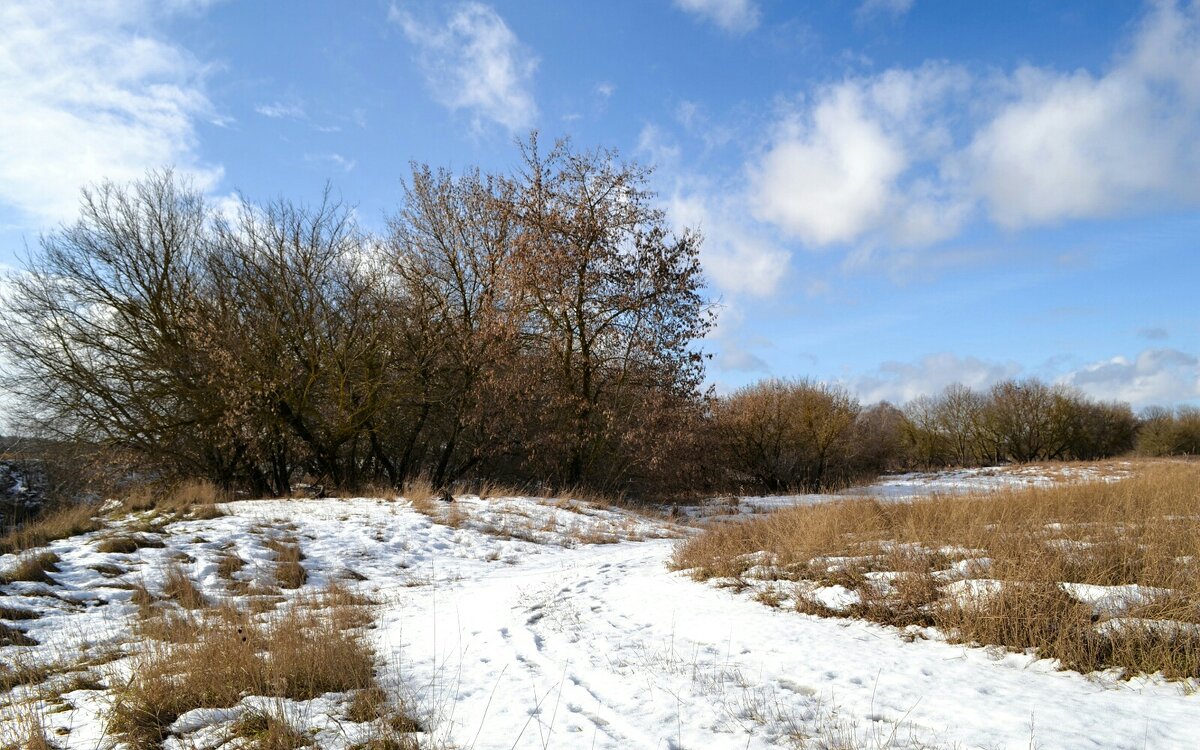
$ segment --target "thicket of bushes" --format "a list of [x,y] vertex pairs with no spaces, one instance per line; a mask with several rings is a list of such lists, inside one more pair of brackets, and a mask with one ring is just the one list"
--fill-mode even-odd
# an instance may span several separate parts
[[20,397],[30,426],[72,455],[96,456],[123,477],[206,478],[227,489],[286,495],[300,478],[347,491],[379,483],[398,487],[420,476],[439,488],[464,478],[549,489],[573,487],[646,496],[683,492],[815,490],[845,484],[888,470],[1015,461],[1093,459],[1131,451],[1157,455],[1200,451],[1200,409],[1153,410],[1140,422],[1126,404],[1095,402],[1066,387],[1011,380],[979,393],[958,385],[903,406],[863,406],[842,387],[805,381],[765,380],[720,398],[703,392],[704,360],[697,344],[712,325],[712,305],[704,296],[697,233],[673,234],[647,185],[647,171],[604,150],[580,152],[561,142],[545,154],[531,136],[511,174],[452,173],[414,164],[401,204],[380,236],[361,230],[352,209],[328,199],[311,207],[278,200],[221,212],[167,171],[124,187],[106,183],[85,192],[79,221],[47,236],[23,272],[9,279],[0,339],[10,367],[3,385]]
[[1153,407],[1142,413],[1137,444],[1138,453],[1149,456],[1186,455],[1200,455],[1200,408],[1183,406],[1173,410],[1160,407]]
[[381,237],[358,228],[353,210],[328,199],[315,206],[243,201],[233,217],[216,209],[167,171],[127,186],[104,184],[85,192],[79,221],[43,238],[40,251],[10,283],[0,340],[12,368],[7,381],[43,434],[72,442],[115,447],[138,457],[155,471],[194,476],[260,493],[286,494],[300,475],[342,489],[378,482],[398,486],[421,474],[440,486],[460,477],[485,476],[508,482],[634,490],[668,485],[683,476],[701,407],[702,359],[692,346],[711,325],[710,304],[703,298],[696,233],[672,234],[646,185],[646,171],[605,151],[578,152],[563,142],[544,154],[533,137],[522,146],[520,165],[512,174],[449,173],[414,164],[403,202]]
[[954,384],[938,395],[915,398],[900,410],[884,402],[865,409],[850,393],[840,387],[808,381],[766,380],[743,388],[713,402],[711,426],[716,447],[717,484],[736,489],[776,492],[792,490],[816,491],[860,481],[886,471],[1038,461],[1093,460],[1134,452],[1156,456],[1200,453],[1200,409],[1185,406],[1174,411],[1152,408],[1137,417],[1126,403],[1095,401],[1068,387],[1031,379],[1003,381],[982,392]]

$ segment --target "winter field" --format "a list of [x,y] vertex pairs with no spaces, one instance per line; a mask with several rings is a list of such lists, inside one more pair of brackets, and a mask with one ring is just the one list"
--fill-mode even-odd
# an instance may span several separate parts
[[[658,516],[576,500],[463,496],[448,504],[434,498],[237,501],[184,518],[153,511],[112,511],[102,528],[0,558],[2,747],[124,747],[215,748],[263,747],[398,748],[1190,748],[1200,721],[1200,683],[1154,675],[1124,679],[1116,668],[1083,674],[1029,654],[950,642],[937,627],[881,624],[853,614],[862,597],[845,584],[819,585],[787,575],[761,551],[733,575],[688,573],[683,546],[716,527],[683,514]],[[1127,464],[983,470],[891,478],[866,491],[896,501],[935,492],[1116,482],[1135,470]],[[1115,629],[1126,619],[1103,611],[1147,593],[1137,587],[1077,585],[1067,591]],[[946,553],[939,582],[953,591],[987,589],[986,557]],[[1160,618],[1160,628],[1193,626]],[[895,572],[875,577],[895,584]]]

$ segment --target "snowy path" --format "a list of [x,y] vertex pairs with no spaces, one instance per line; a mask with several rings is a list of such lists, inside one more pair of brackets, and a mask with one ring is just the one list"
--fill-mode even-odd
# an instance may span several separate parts
[[695,583],[665,569],[672,543],[655,541],[547,553],[517,566],[411,593],[385,617],[386,635],[407,678],[432,689],[459,745],[480,748],[594,747],[599,748],[749,748],[773,746],[794,729],[808,736],[847,736],[851,724],[861,746],[908,745],[911,738],[948,746],[1025,748],[1032,745],[1047,748],[1194,748],[1193,727],[1200,727],[1200,701],[1175,687],[1090,680],[1014,654],[995,659],[987,651],[922,641],[907,643],[892,629],[772,610],[748,598]]

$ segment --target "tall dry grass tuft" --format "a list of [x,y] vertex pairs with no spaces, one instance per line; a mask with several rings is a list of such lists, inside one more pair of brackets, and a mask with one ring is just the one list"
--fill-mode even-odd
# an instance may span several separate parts
[[296,750],[313,746],[312,738],[303,733],[291,724],[281,711],[273,712],[257,709],[245,711],[234,724],[232,729],[234,736],[247,740],[250,747],[260,750]]
[[266,547],[275,553],[274,577],[278,586],[285,589],[295,589],[301,587],[307,580],[308,574],[301,562],[305,559],[298,540],[292,536],[280,538],[269,538],[264,543]]
[[0,537],[0,554],[13,553],[44,546],[55,540],[66,538],[98,529],[102,525],[94,516],[96,508],[81,504],[66,506],[50,512],[24,524]]
[[47,551],[28,553],[20,556],[14,565],[0,574],[0,584],[5,584],[17,582],[55,583],[49,574],[59,572],[57,564],[61,560],[55,552]]
[[434,508],[434,504],[439,494],[429,479],[424,474],[406,481],[401,491],[401,496],[410,502],[414,509],[427,514]]
[[336,612],[337,606],[319,611],[294,605],[263,626],[247,612],[229,606],[186,615],[194,630],[185,641],[148,641],[145,650],[135,658],[129,676],[114,680],[113,702],[107,714],[107,728],[133,750],[158,748],[167,737],[168,727],[182,714],[193,709],[233,707],[247,695],[306,700],[332,692],[341,693],[375,688],[373,650],[355,633],[338,626],[350,617]]
[[229,495],[207,479],[188,479],[177,484],[156,504],[156,508],[167,512],[185,515],[200,519],[209,519],[224,515],[217,504],[230,500]]
[[207,598],[183,568],[177,564],[172,564],[167,568],[163,588],[163,595],[176,602],[182,607],[190,610],[201,609],[210,605]]
[[[1033,648],[1071,668],[1087,671],[1111,665],[1125,668],[1127,674],[1161,671],[1173,677],[1200,677],[1200,464],[1178,462],[1141,465],[1132,477],[1115,483],[1087,483],[890,503],[861,499],[787,509],[744,522],[715,525],[679,544],[672,565],[698,578],[796,580],[821,585],[837,583],[857,591],[860,603],[841,613],[898,625],[937,625],[953,639],[1020,649]],[[1138,589],[1116,589],[1103,607],[1089,603],[1072,584],[1112,587],[1136,585]],[[804,587],[798,588],[798,609],[828,614],[804,599]]]

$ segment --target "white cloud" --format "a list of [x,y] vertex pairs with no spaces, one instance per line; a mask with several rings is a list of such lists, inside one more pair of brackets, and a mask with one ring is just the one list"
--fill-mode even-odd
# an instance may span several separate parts
[[[67,220],[76,213],[81,186],[107,178],[120,182],[140,177],[150,168],[171,165],[201,189],[213,188],[223,174],[220,167],[202,162],[195,124],[201,118],[217,119],[203,88],[204,65],[185,50],[158,37],[152,21],[163,8],[146,2],[75,3],[46,0],[6,0],[0,7],[0,134],[0,203],[9,204],[41,224]],[[175,10],[202,11],[204,3],[175,3]]]
[[926,244],[954,234],[964,219],[968,210],[935,173],[925,174],[912,168],[947,147],[951,139],[939,106],[949,94],[961,91],[969,84],[966,74],[958,68],[930,64],[913,71],[893,70],[872,78],[847,80],[819,92],[812,107],[791,113],[781,121],[762,160],[749,169],[755,215],[778,226],[812,247],[853,242],[868,234],[886,230],[892,240],[901,244]]
[[[1171,348],[1147,348],[1133,357],[1119,356],[1091,363],[1056,377],[1055,382],[1077,388],[1088,396],[1096,399],[1128,402],[1136,409],[1151,405],[1172,405],[1200,400],[1200,357]],[[1000,381],[1024,376],[1023,368],[1017,363],[991,361],[948,353],[927,356],[915,362],[885,362],[875,371],[848,379],[843,383],[867,403],[884,400],[900,404],[922,395],[935,395],[950,385],[958,382],[976,390],[984,390]]]
[[787,275],[790,253],[780,247],[760,229],[748,226],[743,219],[744,211],[711,195],[696,191],[676,194],[669,201],[668,214],[678,227],[688,227],[701,230],[704,238],[701,253],[704,270],[710,282],[722,292],[748,296],[768,296],[774,293]]
[[1200,205],[1200,79],[1200,0],[1182,6],[1171,0],[1156,1],[1107,70],[1099,74],[1024,66],[1005,74],[977,76],[960,67],[935,64],[846,79],[826,87],[778,119],[763,151],[748,168],[751,201],[758,218],[771,222],[810,247],[838,245],[922,247],[955,237],[973,217],[983,215],[1010,229]]
[[726,31],[733,33],[745,33],[757,27],[760,20],[760,10],[755,0],[673,0],[676,6],[694,15],[714,23]]
[[1130,48],[1105,75],[1095,76],[1083,70],[1065,74],[1026,66],[1017,70],[1008,82],[1012,96],[976,135],[964,157],[978,194],[987,204],[992,218],[1003,226],[1015,228],[1077,218],[1104,217],[1153,205],[1200,202],[1200,154],[1194,145],[1200,138],[1200,2],[1181,10],[1174,2],[1160,2],[1142,23]]
[[1168,348],[1153,348],[1144,350],[1131,359],[1122,355],[1090,364],[1062,377],[1058,381],[1078,388],[1086,394],[1098,399],[1127,401],[1137,408],[1153,405],[1169,405],[1200,399],[1200,359],[1191,354]]
[[393,4],[388,18],[401,26],[407,39],[416,46],[428,86],[437,101],[452,111],[464,110],[470,113],[476,130],[482,130],[484,120],[494,121],[512,132],[533,127],[538,111],[530,86],[539,61],[520,41],[498,13],[487,5],[475,1],[455,5],[445,24],[426,24]]
[[[714,351],[713,367],[717,373],[770,373],[770,365],[752,349],[771,348],[772,344],[769,339],[748,334],[746,330],[745,312],[743,307],[737,300],[724,300],[719,307],[716,326],[707,334],[706,339]],[[715,383],[721,391],[729,390],[728,386],[719,379]]]
[[914,4],[914,0],[864,0],[857,9],[857,17],[862,20],[881,15],[886,15],[896,18],[900,17],[908,13]]
[[901,404],[919,396],[937,394],[951,384],[960,383],[977,390],[983,390],[998,382],[1018,376],[1021,366],[1011,362],[1006,363],[992,362],[973,357],[963,357],[950,353],[940,353],[926,356],[915,362],[886,361],[874,372],[851,379],[844,384],[865,403],[884,401]]

